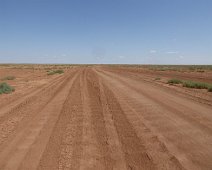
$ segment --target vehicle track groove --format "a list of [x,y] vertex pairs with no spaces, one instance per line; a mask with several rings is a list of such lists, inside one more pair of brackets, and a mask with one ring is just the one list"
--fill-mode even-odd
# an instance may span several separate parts
[[67,77],[63,77],[63,81],[57,81],[57,82],[53,84],[48,86],[33,96],[26,100],[22,103],[16,107],[12,109],[12,110],[2,117],[0,119],[0,144],[4,144],[2,143],[17,130],[23,128],[21,127],[23,123],[19,125],[20,122],[27,122],[29,118],[34,115],[35,117],[37,112],[39,112],[53,99],[56,94],[60,92],[62,86],[63,87],[69,81]]
[[122,150],[124,151],[126,163],[127,163],[128,169],[156,169],[156,168],[152,161],[149,157],[146,151],[146,149],[142,142],[137,135],[133,127],[126,116],[119,103],[113,94],[111,90],[109,90],[104,84],[104,91],[107,93],[106,98],[110,111],[113,116],[115,127],[116,127],[120,142],[121,142],[122,146]]
[[[15,134],[13,138],[11,138],[11,141],[2,146],[2,150],[0,154],[0,167],[4,169],[18,169],[24,161],[28,159],[29,158],[25,158],[25,157],[30,151],[33,147],[31,147],[35,145],[33,145],[39,137],[43,129],[49,120],[50,119],[54,118],[57,114],[59,109],[60,109],[59,104],[57,107],[56,103],[58,103],[58,99],[56,97],[63,94],[67,88],[70,88],[68,86],[64,86],[71,80],[72,76],[68,76],[70,77],[64,82],[62,82],[62,86],[63,86],[67,87],[63,90],[56,90],[56,92],[45,107],[40,110],[36,115],[32,116],[30,120],[26,123],[20,131]],[[35,162],[39,161],[39,159],[36,159],[36,160],[32,162],[32,161],[34,157],[30,157],[32,158],[30,166],[30,169],[33,169],[33,165],[35,165]],[[42,153],[42,152],[41,148],[37,148],[40,150],[36,150],[33,154],[33,152],[31,152],[32,155],[36,155],[38,153]],[[61,105],[64,97],[62,96],[60,101],[59,102]],[[46,133],[46,137],[42,138],[44,139],[49,136]],[[14,150],[16,151],[14,155]],[[25,169],[29,169],[27,168],[22,168]]]
[[[74,97],[78,97],[80,96],[76,96],[76,92],[79,93],[77,90],[79,83],[79,75],[78,75],[70,89],[68,93],[68,95],[63,105],[62,110],[55,125],[52,133],[50,137],[49,141],[43,154],[39,164],[38,169],[53,170],[64,168],[64,169],[69,167],[70,165],[66,164],[63,166],[61,166],[61,162],[65,163],[68,157],[67,158],[66,151],[64,150],[68,149],[68,145],[67,141],[66,136],[68,132],[66,131],[70,128],[68,126],[70,122],[71,122],[73,117],[77,116],[78,113],[75,110],[76,104],[80,104],[76,102],[73,104],[71,103],[75,101]],[[70,154],[73,148],[69,148],[67,154]],[[76,132],[74,130],[69,133],[74,133],[68,135],[75,135]],[[69,146],[71,147],[71,142]],[[79,120],[80,116],[78,116]],[[79,128],[74,127],[77,129]]]
[[[133,89],[139,87],[128,87],[129,82],[137,86],[139,83],[130,80],[126,81],[120,81],[118,76],[106,75],[99,73],[108,83],[114,90],[117,96],[125,96],[125,100],[129,101],[129,105],[134,108],[135,108],[136,112],[140,113],[140,117],[144,120],[146,125],[159,137],[160,141],[164,142],[171,154],[176,156],[176,157],[180,162],[183,166],[189,169],[198,169],[201,167],[205,167],[205,169],[210,169],[211,165],[210,161],[211,149],[207,147],[210,145],[211,138],[210,134],[207,134],[207,131],[202,130],[199,126],[194,126],[192,122],[187,119],[180,117],[173,111],[171,111],[158,103],[152,100],[146,96]],[[145,88],[150,88],[147,92],[144,87],[139,90],[146,93],[151,90],[151,94],[153,91],[150,87]],[[192,108],[186,115],[192,115],[193,113]],[[174,106],[173,102],[170,106]],[[199,150],[195,149],[197,148],[202,148]],[[183,138],[185,140],[179,140]],[[208,110],[206,107],[204,109]],[[181,107],[177,109],[182,109]],[[158,96],[162,96],[158,94]],[[198,138],[195,137],[198,136]]]

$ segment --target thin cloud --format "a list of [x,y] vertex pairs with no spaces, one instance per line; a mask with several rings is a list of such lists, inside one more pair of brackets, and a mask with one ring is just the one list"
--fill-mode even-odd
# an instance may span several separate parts
[[158,51],[154,50],[151,50],[148,52],[152,53],[156,53]]
[[48,54],[43,55],[47,57],[50,55]]
[[125,56],[118,56],[119,59],[121,59],[125,58]]
[[180,52],[176,51],[169,51],[165,53],[169,54],[178,54]]

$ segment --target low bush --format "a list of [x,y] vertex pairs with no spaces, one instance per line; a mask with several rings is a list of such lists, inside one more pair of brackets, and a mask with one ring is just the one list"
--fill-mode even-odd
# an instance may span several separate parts
[[185,80],[171,79],[170,81],[169,79],[167,83],[170,84],[182,84],[184,88],[185,87],[189,88],[202,89],[208,89],[208,92],[212,92],[212,84],[200,82],[197,82]]
[[208,88],[208,92],[212,92],[212,86],[211,86],[209,87]]
[[46,74],[48,75],[52,75],[57,74],[52,71],[50,71]]
[[206,83],[197,82],[189,81],[184,81],[183,84],[184,87],[192,88],[201,89],[208,89],[208,86],[210,86]]
[[16,78],[13,76],[7,76],[1,79],[2,80],[14,80]]
[[156,77],[155,80],[161,80],[161,78],[160,77]]
[[196,71],[201,73],[205,72],[205,70],[198,70]]
[[60,74],[64,73],[64,71],[62,70],[56,70],[55,73]]
[[14,88],[7,84],[8,83],[2,82],[4,83],[0,83],[0,94],[6,93],[6,94],[10,93],[14,91]]
[[51,70],[53,71],[48,71],[47,75],[48,73],[48,75],[61,74],[65,72],[62,70]]
[[167,83],[170,84],[181,84],[182,82],[182,80],[176,79],[170,79],[170,81],[169,79]]

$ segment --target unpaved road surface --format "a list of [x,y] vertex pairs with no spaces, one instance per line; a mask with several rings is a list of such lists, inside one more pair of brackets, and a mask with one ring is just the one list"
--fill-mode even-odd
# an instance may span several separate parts
[[91,67],[78,67],[68,70],[63,75],[47,80],[47,83],[30,93],[30,89],[24,96],[17,97],[13,100],[4,101],[4,105],[0,105],[0,170],[32,170],[36,169],[41,170],[66,170],[70,169],[77,170],[135,170],[208,170],[212,170],[212,107],[209,99],[207,103],[197,101],[178,93],[178,92],[155,84],[150,81],[146,81],[142,76],[132,76],[132,74],[136,75],[136,73],[120,73],[113,69],[96,66]]

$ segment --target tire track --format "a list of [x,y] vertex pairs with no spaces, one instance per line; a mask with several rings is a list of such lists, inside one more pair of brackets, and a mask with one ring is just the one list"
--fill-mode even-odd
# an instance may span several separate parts
[[[22,129],[22,125],[24,125],[32,115],[37,115],[34,113],[40,112],[54,97],[69,80],[69,78],[65,77],[63,77],[62,82],[60,79],[53,84],[51,84],[34,95],[35,96],[30,97],[20,104],[7,113],[6,115],[0,118],[0,144],[1,144],[9,138],[15,130],[16,132],[18,129]],[[18,125],[21,121],[25,122],[24,124]]]
[[105,123],[103,112],[102,105],[100,98],[100,90],[98,80],[93,73],[88,70],[85,81],[84,98],[84,106],[86,113],[87,111],[87,117],[85,114],[87,121],[88,134],[91,133],[87,137],[84,142],[88,144],[87,149],[85,153],[85,157],[89,160],[89,155],[91,156],[90,160],[91,164],[92,165],[90,165],[86,163],[86,159],[83,161],[81,165],[82,165],[80,169],[112,169],[114,164],[114,162],[111,157],[110,152],[110,150],[108,144],[108,138]]
[[84,69],[80,80],[81,83],[82,99],[83,116],[82,133],[81,145],[82,151],[81,156],[78,161],[78,168],[76,168],[81,170],[88,169],[103,169],[101,165],[98,160],[99,158],[99,151],[97,147],[96,148],[97,144],[95,138],[94,132],[91,121],[91,109],[89,105],[90,100],[89,102],[87,87],[87,69]]
[[10,104],[1,109],[0,110],[0,122],[4,121],[6,119],[10,116],[12,117],[14,113],[18,112],[19,110],[20,109],[28,105],[29,104],[33,103],[39,96],[40,95],[44,93],[48,93],[52,91],[52,89],[53,89],[63,82],[67,79],[67,76],[64,76],[59,79],[47,84],[43,88],[35,90],[35,91],[28,95],[27,95],[19,100],[18,100],[13,103],[13,102]]
[[[182,92],[182,89],[175,88],[175,89],[165,86],[161,84],[158,84],[158,82],[152,81],[155,79],[156,75],[146,75],[145,73],[131,72],[127,70],[122,70],[121,72],[116,70],[103,69],[106,71],[106,70],[111,73],[115,73],[119,74],[123,76],[127,76],[127,77],[135,80],[144,82],[153,85],[157,88],[157,87],[161,89],[162,90],[169,91],[170,93],[174,93],[176,95],[193,100],[199,103],[206,104],[210,106],[212,106],[212,98],[209,97],[210,93],[206,98],[201,97],[195,93],[190,93],[190,91],[185,91],[188,89],[184,89]],[[169,78],[170,80],[173,76],[171,77],[166,77],[167,79]],[[200,91],[199,93],[201,93]]]
[[[159,97],[163,98],[163,96],[158,94],[160,93],[159,88],[156,94],[154,92],[152,88],[148,87],[145,88],[145,85],[137,83],[132,80],[132,81],[119,81],[120,76],[105,75],[101,73],[99,74],[109,83],[107,83],[113,90],[117,97],[121,98],[129,103],[129,106],[139,113],[139,117],[144,121],[148,128],[159,137],[159,140],[163,142],[168,149],[170,153],[176,157],[183,166],[189,169],[200,169],[201,167],[205,169],[210,169],[211,165],[210,156],[211,158],[211,150],[209,146],[211,139],[210,135],[205,131],[197,126],[194,126],[192,122],[187,119],[181,117],[173,111],[166,108],[153,100],[147,96],[141,94],[145,93],[149,93],[154,94],[156,98]],[[193,108],[186,113],[188,116],[194,114]],[[175,102],[170,104],[171,101],[166,101],[171,106],[176,107]],[[143,93],[133,89],[140,85],[140,90]],[[129,82],[131,83],[131,86],[135,85],[135,87],[128,87]],[[125,107],[126,103],[122,102],[123,107]],[[198,110],[198,105],[193,107]],[[203,109],[207,111],[207,106]],[[177,108],[182,111],[181,107]],[[207,112],[206,113],[200,116],[204,116]],[[212,120],[209,117],[208,120]]]
[[62,80],[63,76],[58,76],[60,77],[54,77],[53,79],[47,80],[49,81],[45,84],[43,84],[41,85],[36,87],[32,87],[28,89],[24,92],[21,93],[23,94],[13,94],[16,96],[11,96],[7,99],[9,100],[3,101],[5,102],[0,103],[0,109],[1,111],[0,116],[3,116],[3,114],[9,111],[8,108],[10,109],[13,108],[24,101],[25,100],[31,96],[35,95],[35,94],[40,92],[43,89],[49,86],[49,84],[53,84],[58,81],[58,82]]
[[9,103],[9,104],[4,106],[0,108],[0,121],[5,115],[9,115],[12,112],[16,111],[16,109],[20,109],[19,108],[24,106],[33,101],[35,96],[36,96],[41,93],[47,90],[48,88],[53,87],[57,84],[61,82],[62,81],[64,81],[64,77],[61,76],[61,77],[57,79],[53,79],[55,80],[49,82],[49,83],[44,85],[40,87],[36,87],[39,89],[32,89],[34,90],[33,92],[31,91],[26,94],[22,96],[18,99]]
[[[46,133],[42,140],[37,143],[37,145],[35,145],[35,144],[43,130],[45,126],[51,127],[49,126],[51,125],[52,126],[57,119],[57,115],[59,114],[60,107],[65,99],[66,89],[69,88],[68,84],[73,83],[69,80],[73,77],[71,75],[64,83],[63,81],[61,86],[65,89],[63,90],[58,90],[57,92],[44,108],[28,121],[20,131],[21,132],[16,133],[12,140],[5,145],[0,153],[0,167],[4,169],[18,169],[20,165],[21,166],[25,168],[19,168],[22,169],[34,169],[38,166],[36,166],[37,162],[39,162],[39,157],[42,153],[42,149],[45,145],[45,141],[48,140],[49,133]],[[28,157],[24,157],[32,150],[37,147],[37,150],[36,150],[28,155]],[[29,160],[29,162],[27,161],[25,160]],[[50,128],[47,129],[50,130]]]
[[44,153],[41,159],[39,164],[38,169],[52,170],[61,169],[69,169],[73,166],[74,162],[72,162],[72,154],[77,147],[78,143],[80,136],[81,132],[81,128],[80,124],[82,123],[82,118],[80,108],[81,110],[80,103],[80,92],[78,88],[79,88],[79,77],[76,79],[68,93],[68,95],[65,102],[64,103],[63,108],[59,116],[56,124],[54,128],[53,132],[47,145]]
[[119,103],[115,97],[114,96],[111,90],[109,90],[104,84],[104,90],[107,95],[106,94],[106,98],[108,105],[109,109],[113,116],[115,127],[116,127],[119,138],[120,141],[122,145],[122,149],[125,155],[125,159],[128,169],[155,169],[155,166],[147,153],[145,146],[143,145],[143,141],[140,140],[135,131],[133,127],[127,118]]
[[[161,95],[150,95],[149,92],[143,91],[145,90],[140,90],[140,88],[134,87],[128,83],[129,82],[125,80],[119,76],[119,77],[116,75],[108,74],[106,73],[107,76],[112,76],[117,79],[123,84],[127,85],[130,88],[141,94],[155,102],[159,104],[164,108],[165,108],[174,113],[180,117],[188,121],[188,122],[192,122],[192,124],[212,135],[212,124],[210,120],[212,117],[208,110],[208,109],[202,107],[201,111],[202,110],[204,109],[205,114],[201,115],[199,115],[199,112],[190,107],[185,106],[187,105],[182,104],[182,102],[176,99],[172,99],[176,96],[171,96],[166,94],[165,92],[161,100]],[[156,91],[155,90],[151,92],[155,94],[156,94]],[[190,114],[189,116],[188,112],[189,114],[192,110],[193,114],[192,115]],[[160,96],[160,98],[158,97],[156,96]],[[170,97],[169,98],[169,99],[166,98]],[[192,105],[194,105],[193,102]],[[207,116],[204,115],[207,114]],[[175,105],[172,104],[174,103]]]
[[[143,119],[139,118],[140,112],[135,111],[134,107],[131,107],[130,104],[129,99],[123,99],[119,94],[119,98],[118,96],[116,96],[118,101],[119,102],[121,107],[126,114],[127,119],[131,122],[138,136],[143,143],[147,151],[147,154],[148,158],[152,160],[155,165],[156,169],[165,170],[169,169],[176,170],[182,170],[184,169],[177,159],[172,155],[169,152],[164,144],[159,140],[157,136],[154,135],[148,127],[144,124]],[[102,79],[102,83],[109,88],[111,87],[111,86],[107,84],[107,82]],[[117,89],[116,92],[118,92]]]
[[[113,94],[105,85],[100,83],[96,74],[91,70],[88,77],[90,81],[88,81],[88,91],[91,97],[91,102],[94,102],[93,104],[91,103],[91,108],[93,115],[95,115],[94,123],[96,127],[96,135],[98,139],[98,143],[100,144],[101,148],[102,155],[105,155],[105,152],[108,155],[105,164],[111,165],[105,168],[108,169],[113,169],[116,163],[116,161],[110,157],[116,153],[110,151],[111,147],[109,141],[110,136],[107,132],[106,128],[108,127],[108,123],[106,120],[106,115],[104,112],[106,108],[112,116],[113,121],[115,129],[116,129],[117,133],[118,140],[121,147],[119,151],[119,157],[121,152],[123,154],[124,160],[121,160],[121,164],[118,165],[128,169],[156,169],[152,161],[147,154],[145,148],[135,132],[132,125],[128,120],[125,114],[121,108],[118,102],[115,98]],[[105,109],[104,102],[107,106]],[[95,105],[95,110],[93,109]],[[94,114],[96,110],[96,115]],[[99,108],[97,112],[97,108]],[[101,147],[104,146],[105,148]]]
[[73,89],[73,93],[72,91],[71,99],[69,105],[71,105],[71,108],[69,114],[71,114],[68,122],[66,128],[63,138],[61,150],[59,164],[59,170],[70,169],[79,169],[80,161],[80,159],[82,155],[82,147],[83,121],[84,117],[83,117],[82,96],[81,92],[78,87],[82,88],[81,79],[81,73]]
[[122,170],[127,170],[127,166],[125,160],[124,152],[123,152],[121,143],[119,140],[118,134],[116,129],[114,121],[113,116],[111,113],[111,111],[108,106],[108,101],[107,103],[106,95],[104,91],[103,83],[101,82],[99,82],[100,92],[100,99],[102,104],[103,112],[105,123],[106,128],[108,137],[108,144],[110,151],[111,158],[112,158],[114,163],[113,165],[113,169]]

